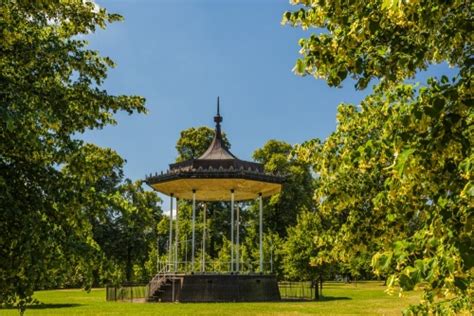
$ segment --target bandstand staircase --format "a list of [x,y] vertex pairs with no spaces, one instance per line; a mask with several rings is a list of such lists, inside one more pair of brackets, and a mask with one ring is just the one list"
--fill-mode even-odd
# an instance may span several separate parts
[[[147,302],[164,302],[175,301],[179,300],[178,296],[180,285],[181,287],[181,282],[180,278],[173,274],[159,273],[148,283],[148,295]],[[173,293],[173,288],[174,290],[174,296]]]

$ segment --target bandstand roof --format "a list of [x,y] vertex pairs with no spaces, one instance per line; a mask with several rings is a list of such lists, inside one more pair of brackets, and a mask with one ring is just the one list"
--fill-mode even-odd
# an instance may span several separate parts
[[281,191],[281,187],[284,180],[283,176],[264,172],[263,164],[241,160],[231,153],[223,141],[220,124],[223,119],[220,115],[219,102],[218,97],[217,114],[214,118],[216,124],[215,135],[210,147],[198,158],[168,165],[170,169],[160,174],[151,175],[146,178],[146,183],[158,192],[184,199],[192,199],[194,189],[196,193],[196,199],[202,201],[227,201],[231,199],[231,191],[234,190],[235,201],[255,199],[260,193],[264,197],[273,195]]

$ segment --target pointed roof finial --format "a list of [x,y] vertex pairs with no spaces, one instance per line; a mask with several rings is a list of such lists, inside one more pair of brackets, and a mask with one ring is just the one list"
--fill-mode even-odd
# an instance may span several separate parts
[[199,157],[198,160],[208,160],[233,159],[237,159],[227,148],[222,136],[221,127],[220,123],[224,120],[220,114],[220,96],[217,99],[217,113],[214,117],[214,121],[216,124],[214,139],[213,140],[206,152]]
[[214,122],[216,123],[216,136],[219,138],[221,138],[221,128],[220,124],[223,120],[223,119],[220,114],[220,99],[218,96],[217,101],[217,114],[214,118]]

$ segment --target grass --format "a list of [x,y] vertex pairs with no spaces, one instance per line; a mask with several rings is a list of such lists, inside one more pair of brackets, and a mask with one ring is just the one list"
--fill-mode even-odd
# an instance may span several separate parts
[[[99,315],[103,316],[122,315],[191,315],[195,316],[202,315],[299,315],[400,315],[402,309],[410,304],[417,303],[421,292],[407,292],[404,297],[390,296],[384,293],[385,288],[381,282],[360,282],[356,284],[326,283],[323,291],[324,299],[318,302],[312,301],[297,302],[293,301],[260,303],[145,303],[105,302],[105,289],[93,289],[90,293],[80,290],[62,290],[40,291],[35,294],[35,298],[44,304],[37,306],[33,306],[27,309],[25,316],[46,315],[61,315],[74,316]],[[13,309],[0,309],[0,315],[18,315],[17,311]]]

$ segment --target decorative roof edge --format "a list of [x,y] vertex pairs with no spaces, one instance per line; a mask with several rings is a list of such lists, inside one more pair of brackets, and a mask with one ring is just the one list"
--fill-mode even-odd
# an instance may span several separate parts
[[165,173],[146,176],[145,182],[149,185],[175,180],[192,178],[195,179],[240,179],[261,181],[280,184],[284,183],[287,177],[279,174],[262,173],[257,171],[243,170],[216,169],[208,169],[187,171],[173,172],[169,171]]

